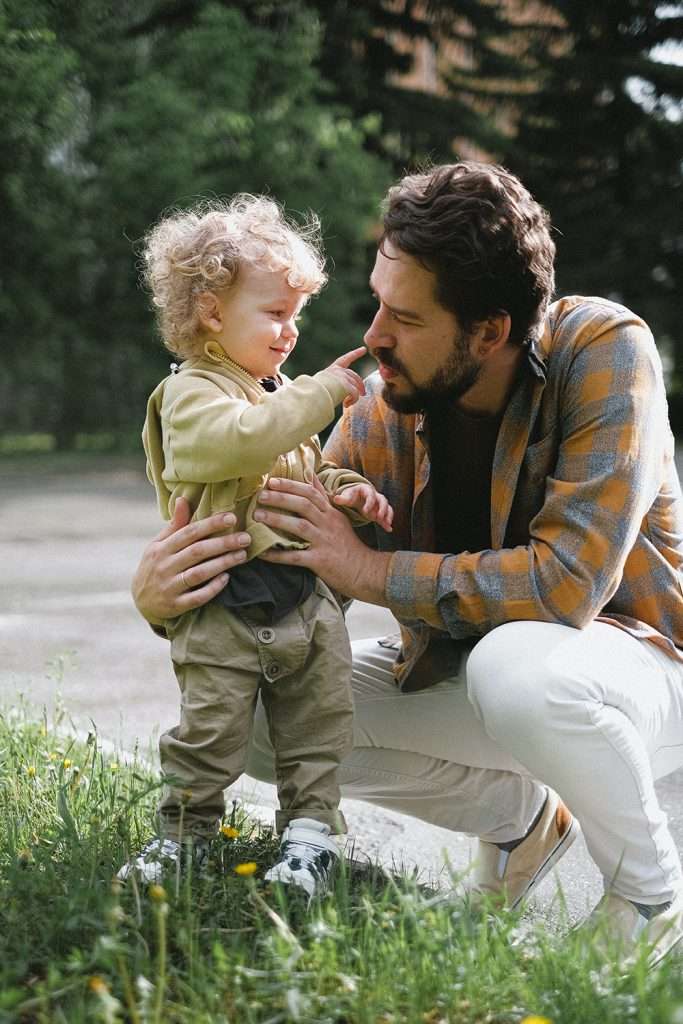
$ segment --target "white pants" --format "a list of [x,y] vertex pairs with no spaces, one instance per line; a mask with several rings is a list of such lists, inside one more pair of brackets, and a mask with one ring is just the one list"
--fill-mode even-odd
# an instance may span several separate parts
[[[667,901],[683,884],[680,860],[652,782],[683,765],[683,667],[650,643],[638,641],[623,631],[600,622],[581,630],[539,622],[512,622],[489,632],[464,659],[458,676],[415,694],[398,693],[390,669],[396,653],[371,639],[353,643],[354,749],[339,768],[343,795],[409,814],[434,824],[498,843],[523,836],[542,804],[545,792],[538,778],[558,792],[581,822],[588,848],[609,886],[622,895],[646,904]],[[247,770],[254,777],[273,782],[273,763],[264,714],[258,709]]]

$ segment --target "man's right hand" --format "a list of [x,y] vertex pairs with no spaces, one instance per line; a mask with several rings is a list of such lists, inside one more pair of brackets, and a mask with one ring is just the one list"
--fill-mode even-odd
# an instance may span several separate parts
[[190,508],[185,499],[179,498],[176,503],[172,520],[145,549],[133,579],[132,594],[138,610],[151,623],[158,624],[208,602],[226,586],[229,570],[246,559],[246,551],[251,539],[247,533],[213,535],[235,526],[235,515],[220,513],[190,524]]
[[343,401],[344,408],[354,404],[366,392],[364,381],[356,372],[350,369],[350,364],[367,354],[367,349],[364,345],[344,354],[336,359],[331,365],[326,368],[328,372],[332,372],[346,389],[347,394]]

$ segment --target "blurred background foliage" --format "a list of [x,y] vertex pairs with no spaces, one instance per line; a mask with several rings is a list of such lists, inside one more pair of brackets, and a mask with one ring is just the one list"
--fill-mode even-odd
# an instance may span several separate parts
[[683,5],[629,0],[304,0],[0,0],[0,215],[2,226],[0,325],[4,358],[0,384],[0,435],[41,434],[63,449],[97,433],[113,445],[138,434],[147,394],[167,370],[169,358],[156,337],[148,302],[137,281],[136,244],[164,208],[191,203],[199,196],[268,191],[294,215],[313,208],[322,219],[332,280],[309,310],[288,373],[314,370],[360,340],[373,308],[367,288],[381,197],[392,178],[425,162],[467,157],[501,161],[519,174],[551,212],[557,231],[559,291],[603,294],[624,301],[649,321],[669,367],[675,425],[683,428],[683,340],[680,299],[683,282],[682,95]]

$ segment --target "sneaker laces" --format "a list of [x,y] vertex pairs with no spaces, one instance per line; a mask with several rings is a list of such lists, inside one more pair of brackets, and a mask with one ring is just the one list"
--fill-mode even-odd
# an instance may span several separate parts
[[315,846],[310,843],[293,840],[287,840],[284,846],[281,859],[286,861],[293,870],[308,869],[315,873],[322,869],[326,870],[332,862],[334,856],[329,850],[322,846]]

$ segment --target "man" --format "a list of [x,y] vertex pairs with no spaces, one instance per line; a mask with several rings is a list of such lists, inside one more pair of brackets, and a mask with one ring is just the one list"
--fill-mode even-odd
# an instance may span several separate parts
[[[368,396],[346,411],[327,445],[325,456],[368,477],[394,506],[393,533],[376,530],[369,546],[316,486],[271,479],[255,516],[308,542],[308,549],[269,554],[270,560],[308,566],[341,594],[390,608],[401,624],[401,641],[364,641],[354,645],[355,749],[340,770],[344,792],[480,838],[476,888],[518,904],[570,846],[581,821],[589,851],[604,876],[606,892],[589,925],[628,951],[643,934],[654,964],[683,936],[683,876],[679,858],[652,782],[683,764],[683,501],[675,469],[660,362],[647,325],[625,308],[601,299],[568,298],[552,304],[554,249],[547,216],[515,177],[499,167],[463,162],[405,178],[388,193],[382,238],[370,281],[379,309],[364,339],[380,370],[367,380]],[[209,600],[222,588],[248,537],[214,538],[220,517],[187,527],[184,508],[144,555],[134,587],[138,608],[154,622]],[[251,774],[267,778],[272,771],[266,727],[261,719],[252,739]]]

